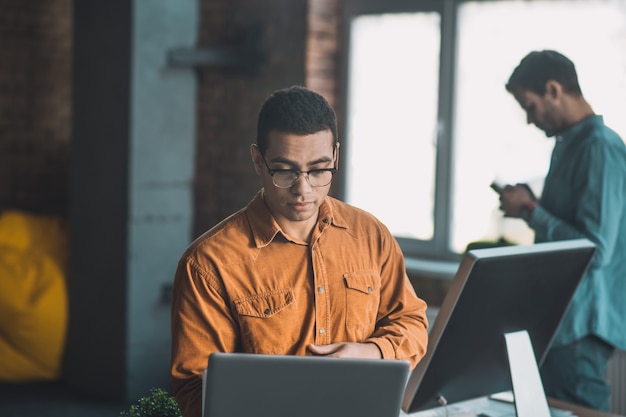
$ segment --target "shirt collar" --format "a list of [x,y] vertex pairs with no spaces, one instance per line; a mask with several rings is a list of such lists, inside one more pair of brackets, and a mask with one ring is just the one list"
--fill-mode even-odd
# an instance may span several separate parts
[[263,190],[260,190],[254,197],[248,205],[246,211],[252,232],[256,248],[267,246],[281,230],[265,203],[263,199]]
[[577,123],[561,134],[556,136],[557,141],[567,141],[571,138],[577,137],[579,133],[588,127],[595,125],[599,125],[603,124],[603,117],[600,115],[594,114],[587,117]]
[[340,212],[337,208],[337,201],[333,198],[327,196],[324,201],[320,207],[320,213],[318,221],[318,225],[321,223],[325,225],[332,225],[339,228],[348,229],[347,224],[344,218],[342,217]]
[[[249,203],[246,210],[256,248],[267,246],[278,234],[283,232],[269,210],[263,199],[263,192],[261,189]],[[327,196],[321,205],[318,220],[316,227],[323,229],[331,225],[341,228],[347,229],[347,224],[341,215],[337,212],[335,199]]]

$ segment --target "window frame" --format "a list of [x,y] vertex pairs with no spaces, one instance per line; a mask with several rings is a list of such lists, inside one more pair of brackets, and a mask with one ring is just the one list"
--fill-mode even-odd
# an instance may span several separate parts
[[[442,261],[460,261],[461,254],[454,253],[449,246],[451,232],[452,208],[451,203],[453,170],[452,172],[453,144],[452,126],[454,111],[453,100],[456,62],[455,57],[456,53],[457,5],[464,0],[425,0],[419,1],[406,0],[345,0],[343,4],[341,27],[343,28],[342,43],[343,47],[340,77],[339,102],[346,117],[350,111],[348,100],[348,82],[350,47],[350,24],[354,17],[371,14],[424,12],[439,12],[441,24],[441,32],[437,120],[437,135],[435,169],[434,221],[433,239],[429,240],[421,240],[413,238],[396,237],[406,257]],[[346,178],[342,177],[333,189],[340,198],[346,198]],[[340,127],[341,137],[347,137],[347,123],[343,123]],[[342,151],[349,152],[351,145],[347,139],[342,145]],[[345,162],[340,161],[340,171],[346,170]]]

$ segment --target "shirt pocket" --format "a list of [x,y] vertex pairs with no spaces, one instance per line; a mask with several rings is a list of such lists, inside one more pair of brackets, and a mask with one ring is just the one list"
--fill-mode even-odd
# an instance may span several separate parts
[[368,271],[364,272],[348,273],[344,274],[344,280],[346,291],[346,328],[353,330],[357,330],[361,338],[367,338],[372,334],[375,328],[380,300],[380,287],[381,279],[379,275],[374,272]]
[[241,342],[243,351],[257,353],[282,353],[291,352],[299,334],[301,325],[294,294],[292,288],[278,291],[253,295],[245,298],[234,300],[233,304],[236,311],[241,332]]
[[271,317],[286,308],[294,302],[294,295],[291,289],[265,294],[260,294],[234,301],[235,308],[238,314],[243,316],[260,317]]

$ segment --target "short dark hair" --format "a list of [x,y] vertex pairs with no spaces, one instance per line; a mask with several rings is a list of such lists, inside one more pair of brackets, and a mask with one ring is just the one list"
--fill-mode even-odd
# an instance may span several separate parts
[[519,89],[528,90],[542,96],[546,93],[546,83],[551,80],[556,81],[561,84],[567,93],[578,96],[582,95],[574,63],[569,59],[560,53],[553,50],[542,50],[540,51],[532,51],[522,59],[511,75],[505,87],[511,93]]
[[330,130],[333,136],[333,145],[338,141],[336,116],[334,111],[325,98],[313,91],[301,86],[294,86],[275,91],[264,102],[259,112],[257,127],[257,145],[262,155],[268,147],[268,137],[270,130],[301,135],[313,134],[321,131]]

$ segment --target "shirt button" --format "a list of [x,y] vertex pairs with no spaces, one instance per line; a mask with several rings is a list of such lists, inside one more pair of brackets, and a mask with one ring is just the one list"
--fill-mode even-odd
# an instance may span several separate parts
[[264,314],[267,315],[269,315],[271,311],[268,307],[267,309],[264,310]]
[[325,329],[324,328],[320,328],[319,333],[321,334],[325,334]]
[[373,290],[371,286],[368,286],[368,292],[370,292],[370,294]]
[[324,291],[324,287],[320,286],[318,288],[318,292],[321,293],[325,292]]

